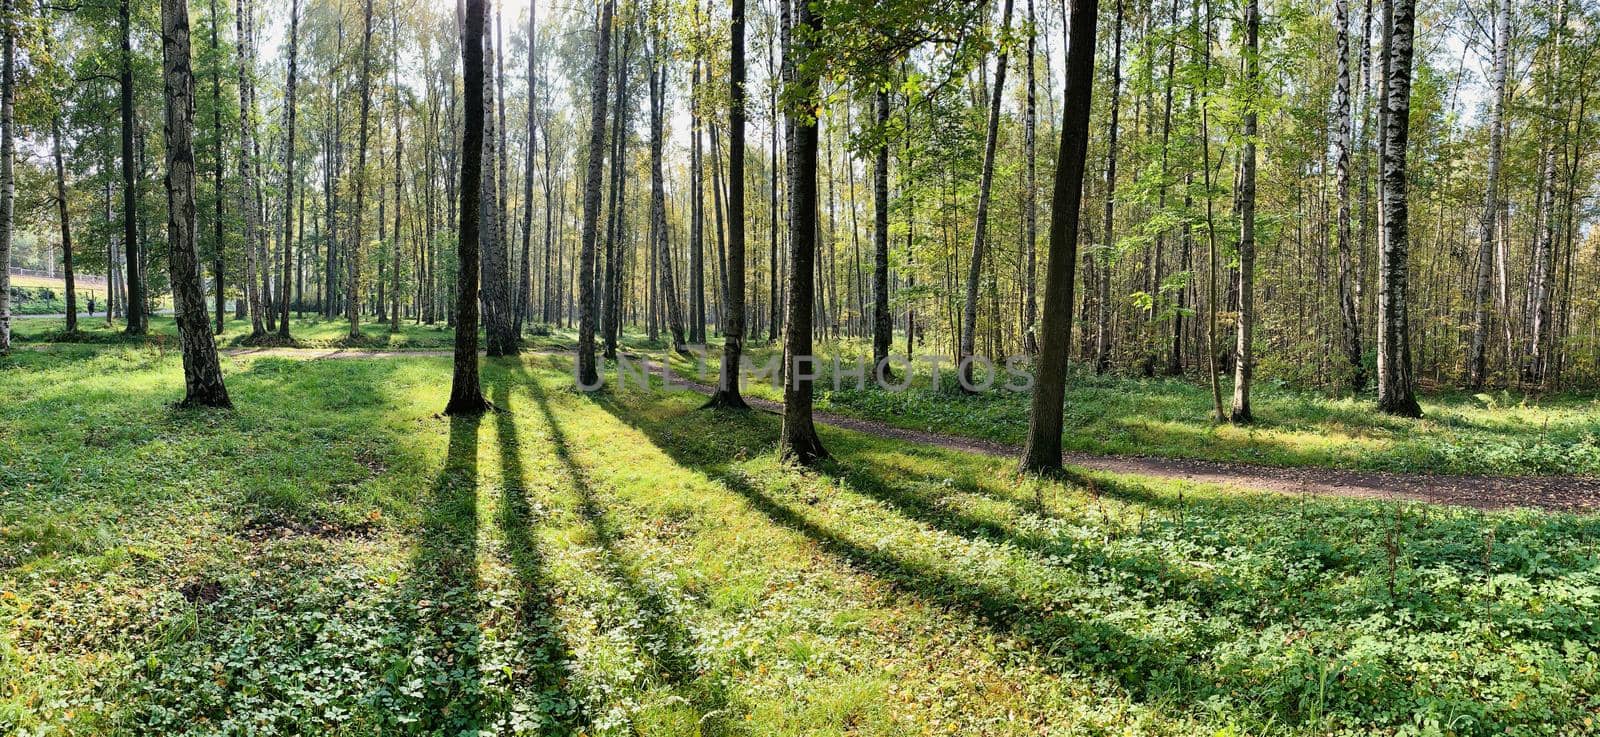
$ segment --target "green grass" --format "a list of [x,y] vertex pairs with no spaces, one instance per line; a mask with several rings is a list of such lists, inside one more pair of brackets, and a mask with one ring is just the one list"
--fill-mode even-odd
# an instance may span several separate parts
[[224,359],[235,412],[176,412],[182,377],[175,355],[140,346],[64,346],[0,361],[0,717],[0,732],[29,734],[284,733],[456,735],[473,730],[535,734],[761,735],[1042,734],[1592,734],[1600,684],[1600,518],[1529,512],[1500,513],[1247,493],[1101,474],[1064,484],[1016,478],[1007,462],[823,429],[835,459],[813,473],[782,466],[773,455],[775,417],[695,411],[700,397],[656,392],[576,394],[564,358],[485,362],[486,394],[506,411],[476,421],[442,418],[448,358],[300,362],[274,358]]
[[[378,322],[368,318],[359,323],[363,338],[353,343],[348,340],[348,322],[341,318],[330,320],[309,316],[305,318],[291,318],[290,325],[294,345],[311,348],[347,346],[393,350],[449,350],[453,347],[454,331],[443,324],[420,325],[408,320],[402,321],[400,333],[390,333],[388,321]],[[138,345],[161,343],[176,345],[177,331],[175,319],[169,315],[151,315],[148,337],[131,338],[123,333],[125,324],[119,319],[109,327],[103,317],[79,319],[79,335],[64,337],[65,320],[38,318],[13,321],[14,339],[19,343],[63,342]],[[218,343],[224,347],[247,346],[252,323],[247,319],[235,319],[230,311]]]
[[[1330,396],[1269,381],[1258,382],[1251,396],[1257,423],[1245,426],[1213,423],[1210,389],[1185,379],[1132,379],[1074,370],[1069,376],[1064,411],[1064,448],[1070,451],[1240,461],[1287,467],[1306,466],[1471,475],[1600,475],[1600,398],[1590,395],[1535,396],[1498,392],[1490,394],[1438,393],[1421,396],[1424,419],[1395,418],[1378,412],[1371,397]],[[970,396],[959,391],[949,359],[942,370],[942,387],[934,388],[928,368],[922,363],[907,391],[857,390],[854,377],[841,378],[841,390],[834,390],[831,356],[870,356],[870,348],[847,345],[817,351],[826,358],[817,387],[816,408],[912,429],[972,437],[1020,446],[1025,440],[1029,416],[1029,395],[1000,390]],[[782,400],[767,382],[747,386],[748,395]],[[721,353],[717,349],[707,356],[707,381],[715,383]],[[692,358],[674,356],[674,371],[692,376],[696,368]],[[773,356],[772,346],[758,344],[751,351],[758,364]],[[1231,394],[1231,382],[1224,382],[1225,402]]]
[[[61,314],[66,312],[65,278],[49,278],[12,274],[9,279],[12,287],[21,289],[32,297],[12,304],[12,312],[17,315]],[[106,292],[104,287],[78,282],[75,287],[79,310],[86,310],[91,296],[96,300],[96,308],[103,310],[106,303]],[[40,295],[50,295],[45,299]]]

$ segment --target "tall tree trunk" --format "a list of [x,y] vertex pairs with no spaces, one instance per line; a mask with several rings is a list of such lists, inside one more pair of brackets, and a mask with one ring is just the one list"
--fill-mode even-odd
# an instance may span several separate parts
[[[521,276],[517,301],[518,305],[514,329],[519,338],[522,334],[524,321],[531,307],[532,293],[532,265],[530,257],[533,214],[533,185],[536,144],[536,85],[535,62],[537,55],[537,3],[530,3],[528,22],[527,83],[527,111],[526,124],[527,136],[523,194]],[[548,271],[548,262],[544,268]]]
[[1037,277],[1038,196],[1037,156],[1036,45],[1038,30],[1034,0],[1027,0],[1028,25],[1025,103],[1024,120],[1024,147],[1025,167],[1023,216],[1025,260],[1026,264],[1023,285],[1023,302],[1022,333],[1024,352],[1030,355],[1038,355],[1039,347],[1036,333],[1037,313],[1036,285]]
[[464,110],[462,148],[460,153],[458,225],[458,263],[456,304],[454,309],[455,339],[451,396],[444,411],[446,415],[471,416],[480,415],[491,407],[481,394],[477,351],[478,335],[478,301],[481,170],[483,163],[484,106],[483,102],[484,76],[483,42],[485,19],[485,0],[464,0],[465,10],[462,41]]
[[1205,32],[1202,41],[1202,80],[1206,88],[1201,100],[1201,158],[1206,205],[1206,226],[1209,258],[1207,296],[1208,324],[1206,334],[1207,363],[1215,420],[1222,423],[1226,418],[1222,402],[1218,364],[1217,335],[1219,331],[1217,302],[1219,262],[1217,248],[1212,185],[1213,179],[1210,158],[1209,111],[1209,89],[1212,31],[1211,3],[1207,0],[1205,7]]
[[616,78],[615,107],[613,111],[610,178],[606,234],[601,323],[604,357],[615,360],[620,328],[620,290],[622,247],[622,226],[626,209],[624,203],[628,118],[627,111],[628,89],[628,67],[631,54],[632,35],[631,30],[624,33],[616,65]]
[[1247,0],[1245,7],[1244,83],[1247,87],[1242,127],[1241,176],[1239,196],[1240,234],[1239,248],[1239,304],[1237,338],[1235,353],[1235,385],[1230,418],[1234,424],[1245,424],[1254,421],[1250,400],[1251,382],[1254,368],[1253,341],[1256,317],[1254,288],[1255,264],[1256,154],[1255,139],[1258,121],[1255,102],[1259,96],[1259,0]]
[[724,315],[724,349],[718,388],[706,406],[740,409],[749,409],[740,392],[739,375],[745,332],[745,278],[746,274],[745,251],[746,242],[744,161],[745,149],[745,0],[730,0],[730,27],[731,49],[730,59],[728,213],[726,308]]
[[1381,250],[1379,297],[1381,321],[1378,345],[1378,406],[1381,411],[1402,416],[1421,417],[1421,410],[1414,396],[1407,305],[1409,231],[1406,163],[1408,143],[1414,20],[1414,0],[1389,0],[1390,26],[1386,33],[1390,46],[1386,68],[1386,87],[1381,191],[1384,237]]
[[0,352],[8,352],[11,346],[10,262],[14,229],[14,149],[13,126],[14,88],[14,25],[10,20],[13,10],[12,0],[0,0]]
[[[505,239],[504,176],[505,136],[502,104],[496,92],[500,85],[492,82],[504,76],[493,72],[503,67],[503,50],[485,34],[485,105],[486,125],[483,175],[484,179],[481,195],[481,301],[487,355],[494,357],[513,356],[519,354],[512,313],[507,245]],[[496,9],[497,27],[500,13]]]
[[296,151],[296,100],[299,0],[292,0],[289,29],[289,44],[285,95],[286,145],[284,155],[285,169],[283,242],[280,250],[282,257],[282,276],[279,287],[279,315],[278,336],[280,340],[287,341],[291,340],[289,320],[291,275],[293,270],[290,249],[292,234],[296,179],[295,169]]
[[[986,246],[988,214],[1001,111],[1007,68],[1008,55],[1003,45],[996,61],[996,75],[988,118],[984,158],[980,177],[972,254],[969,261],[959,350],[960,370],[963,388],[972,385],[972,367],[976,344],[978,290]],[[1014,4],[1013,0],[1005,0],[1002,13],[1001,39],[1009,34],[1010,20]]]
[[1062,469],[1061,441],[1067,358],[1071,343],[1071,319],[1078,236],[1092,92],[1098,0],[1071,0],[1065,73],[1064,108],[1052,199],[1037,380],[1031,399],[1028,439],[1019,465],[1027,473],[1059,473]]
[[873,363],[875,370],[887,373],[887,361],[891,348],[893,328],[893,316],[890,310],[889,285],[889,229],[890,225],[889,180],[889,146],[887,135],[890,112],[889,92],[880,89],[875,96],[876,120],[880,139],[876,152],[874,171],[874,224],[873,311]]
[[778,39],[768,39],[767,67],[769,94],[769,249],[768,274],[769,287],[768,302],[768,340],[774,342],[778,339],[781,323],[780,311],[782,304],[779,275],[781,265],[779,249],[778,195],[778,161],[779,157],[778,136],[780,121],[778,103],[778,87],[775,49],[778,45]]
[[[61,138],[61,123],[59,111],[52,117],[51,126],[56,187],[56,196],[63,263],[63,275],[65,288],[66,310],[66,333],[73,333],[77,332],[77,301],[68,198]],[[0,22],[6,22],[10,19],[0,19]],[[9,272],[9,263],[5,264]]]
[[[213,137],[216,145],[216,154],[213,167],[214,213],[214,248],[213,258],[215,313],[215,334],[220,335],[224,333],[225,309],[225,296],[224,291],[226,276],[224,221],[224,165],[222,123],[221,119],[222,105],[220,82],[222,64],[219,43],[219,17],[217,0],[209,0],[210,16],[209,42],[213,57],[212,74]],[[107,320],[109,326],[111,315],[108,309]]]
[[1503,126],[1509,59],[1511,0],[1500,0],[1496,16],[1494,62],[1491,93],[1493,97],[1489,121],[1490,136],[1483,207],[1478,224],[1478,259],[1473,292],[1473,332],[1468,355],[1468,386],[1475,390],[1483,388],[1487,378],[1487,345],[1490,316],[1490,286],[1495,235],[1496,213],[1499,207],[1499,183],[1503,154]]
[[184,367],[186,394],[180,406],[231,407],[207,313],[196,246],[195,162],[193,146],[194,83],[190,62],[190,30],[187,0],[163,0],[161,10],[167,165],[166,187],[168,211],[169,270]]
[[658,297],[663,303],[666,321],[675,351],[684,351],[686,341],[682,313],[675,285],[666,213],[663,167],[663,143],[666,74],[663,67],[662,32],[657,26],[653,31],[649,81],[650,89],[651,121],[650,146],[651,209],[650,244],[657,262]]
[[1360,277],[1355,271],[1352,238],[1350,189],[1351,139],[1351,104],[1349,26],[1348,0],[1336,0],[1336,12],[1338,55],[1338,72],[1335,93],[1335,103],[1337,120],[1335,141],[1338,208],[1336,230],[1338,261],[1338,296],[1340,305],[1342,346],[1351,374],[1351,385],[1358,392],[1367,384],[1361,344],[1357,281]]
[[[1170,169],[1169,163],[1174,84],[1176,64],[1179,1],[1173,0],[1168,25],[1167,61],[1163,85],[1164,95],[1161,130],[1160,168],[1159,173],[1157,212],[1165,214],[1167,210]],[[1156,232],[1150,266],[1151,272],[1150,284],[1151,306],[1149,321],[1150,334],[1146,346],[1147,353],[1142,373],[1147,377],[1155,376],[1156,364],[1160,359],[1161,343],[1158,306],[1164,295],[1164,251],[1169,228],[1163,227]],[[1181,361],[1169,358],[1168,370],[1171,374],[1181,372]],[[1175,322],[1181,322],[1181,311],[1175,309],[1173,317]],[[1177,371],[1172,370],[1175,365],[1179,367]]]
[[253,80],[253,60],[247,27],[249,16],[244,0],[236,0],[236,49],[239,68],[240,133],[239,177],[243,188],[239,195],[244,227],[244,251],[246,263],[245,281],[249,314],[252,324],[251,340],[259,340],[266,335],[258,271],[262,268],[258,251],[260,222],[260,211],[256,201],[257,186],[251,161],[254,147],[254,115],[253,96],[250,91]]
[[119,61],[121,164],[123,204],[123,241],[126,254],[123,275],[127,290],[125,332],[131,336],[142,336],[148,331],[147,299],[145,293],[146,285],[139,252],[137,229],[138,221],[136,185],[134,87],[131,42],[131,0],[121,0],[119,7],[120,52]]
[[783,24],[787,30],[792,14],[794,26],[804,30],[802,34],[786,34],[783,77],[789,89],[790,104],[785,112],[788,131],[792,132],[788,158],[789,180],[789,247],[790,253],[789,296],[785,330],[784,405],[779,444],[780,456],[807,466],[829,456],[816,432],[813,420],[813,382],[818,370],[813,352],[813,313],[817,219],[817,158],[819,143],[817,116],[820,107],[818,71],[806,62],[822,27],[809,2],[798,0],[792,6],[783,0]]
[[367,157],[371,96],[370,92],[373,1],[362,0],[364,23],[360,82],[361,90],[358,130],[358,147],[355,177],[354,210],[352,216],[352,236],[349,250],[345,258],[347,269],[346,317],[349,323],[348,338],[353,341],[361,341],[360,323],[362,291],[361,280],[365,238],[364,234],[367,175]]
[[1116,243],[1114,225],[1121,86],[1122,28],[1124,15],[1123,0],[1116,0],[1112,65],[1112,85],[1110,103],[1110,117],[1107,144],[1107,159],[1104,182],[1105,194],[1101,255],[1096,271],[1097,282],[1096,313],[1095,369],[1097,373],[1104,373],[1110,370],[1112,355],[1112,316],[1111,277],[1115,261]]
[[[689,128],[691,139],[689,150],[690,161],[689,184],[690,209],[689,232],[689,339],[692,344],[702,345],[706,342],[705,327],[706,322],[704,270],[704,210],[702,132],[698,109],[700,76],[702,67],[697,50],[691,66],[691,84],[688,104],[690,117]],[[698,36],[700,27],[699,16],[700,0],[694,0],[693,31]]]
[[579,271],[579,338],[577,374],[580,386],[594,387],[599,384],[595,347],[597,297],[595,279],[595,267],[605,152],[605,117],[608,100],[610,42],[616,0],[606,0],[601,10],[593,65],[591,69],[591,114],[583,205],[582,246]]
[[404,187],[403,168],[404,141],[402,108],[400,97],[398,50],[400,41],[399,8],[391,1],[391,23],[392,41],[391,62],[393,79],[392,90],[392,102],[394,109],[395,141],[394,204],[393,241],[390,247],[391,260],[390,273],[391,286],[390,293],[390,334],[400,333],[402,255],[401,236]]
[[1522,379],[1525,384],[1537,386],[1543,382],[1546,364],[1550,331],[1555,261],[1555,202],[1557,191],[1557,183],[1555,143],[1546,146],[1542,158],[1538,213],[1537,219],[1540,224],[1530,265],[1525,360],[1522,369]]

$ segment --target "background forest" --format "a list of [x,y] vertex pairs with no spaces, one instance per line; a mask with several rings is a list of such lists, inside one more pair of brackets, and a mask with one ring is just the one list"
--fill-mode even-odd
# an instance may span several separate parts
[[[1104,372],[1203,375],[1210,313],[1216,312],[1218,371],[1231,374],[1241,309],[1241,212],[1253,210],[1252,323],[1260,378],[1343,392],[1371,384],[1379,329],[1382,3],[1272,2],[1260,8],[1258,51],[1248,51],[1242,3],[1103,2],[1074,305],[1074,359]],[[368,25],[362,2],[194,4],[198,245],[214,310],[250,317],[256,337],[278,331],[284,309],[353,321],[449,323],[456,267],[453,245],[461,117],[458,12],[452,3],[372,0]],[[823,81],[815,334],[826,341],[872,337],[875,270],[886,269],[891,320],[915,353],[959,354],[969,300],[976,352],[994,357],[1035,351],[1049,194],[1063,105],[1064,5],[1019,0],[976,10],[894,3],[928,21],[887,64],[839,32],[841,70]],[[1600,305],[1587,287],[1600,279],[1600,241],[1595,240],[1595,6],[1573,1],[1502,3],[1468,1],[1418,4],[1409,147],[1408,333],[1415,375],[1424,385],[1591,389],[1600,379]],[[15,266],[110,275],[113,315],[126,314],[129,292],[157,309],[167,286],[159,178],[161,81],[153,2],[17,3]],[[727,13],[703,2],[621,2],[611,36],[602,237],[598,255],[603,341],[623,329],[700,344],[721,330],[727,269],[727,85]],[[556,330],[576,323],[595,6],[511,4],[492,8],[484,284],[505,284],[511,330]],[[780,20],[772,3],[753,2],[749,21],[746,286],[750,340],[777,339],[784,304],[787,200],[778,87]],[[887,148],[888,261],[875,264],[874,169],[879,148]],[[652,150],[660,148],[665,210],[658,226],[651,209]],[[838,28],[890,10],[840,3]],[[1240,185],[1246,148],[1254,148],[1254,191]]]

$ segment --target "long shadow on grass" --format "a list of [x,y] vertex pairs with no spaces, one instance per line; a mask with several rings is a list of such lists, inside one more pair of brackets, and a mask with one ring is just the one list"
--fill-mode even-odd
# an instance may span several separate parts
[[509,388],[503,381],[495,387],[494,403],[503,410],[495,414],[501,470],[501,496],[499,524],[517,582],[516,620],[532,652],[527,654],[532,671],[518,675],[513,685],[520,698],[529,698],[540,711],[546,734],[570,734],[581,730],[586,721],[581,701],[567,692],[567,666],[572,657],[571,648],[560,632],[545,572],[544,555],[532,530],[538,522],[529,504],[525,482],[527,477],[522,461],[522,450],[515,422],[510,411]]
[[403,734],[463,734],[489,728],[486,718],[491,710],[479,672],[480,644],[477,557],[478,432],[481,420],[470,417],[454,417],[449,419],[449,440],[446,460],[421,510],[422,524],[408,577],[399,591],[404,598],[396,604],[408,608],[401,621],[408,629],[395,662],[384,672],[383,705],[386,717],[395,721],[385,728]]
[[[647,413],[607,397],[597,397],[596,404],[651,438],[657,447],[682,466],[696,470],[740,496],[775,523],[805,535],[829,553],[907,593],[966,612],[999,633],[1018,638],[1048,660],[1065,667],[1077,667],[1115,679],[1133,695],[1154,699],[1178,695],[1189,697],[1208,687],[1192,670],[1185,653],[1165,643],[1149,640],[1110,624],[1028,600],[1006,585],[933,568],[887,549],[865,544],[807,512],[804,505],[766,488],[730,464],[729,458],[739,454],[734,449],[705,447],[705,436],[681,425],[705,421],[706,416],[672,417],[658,421],[646,418]],[[773,420],[767,416],[720,413],[715,422],[737,423],[742,436],[769,437]]]
[[[705,720],[715,714],[721,722],[735,717],[726,713],[727,701],[722,685],[714,679],[700,678],[703,674],[693,655],[697,644],[693,635],[676,619],[677,615],[659,592],[639,579],[625,563],[627,554],[621,549],[621,536],[608,518],[587,471],[576,459],[561,423],[555,415],[538,378],[519,368],[513,376],[528,388],[549,429],[554,453],[565,468],[578,499],[578,511],[590,528],[601,551],[599,558],[603,575],[633,603],[642,618],[643,631],[636,639],[635,646],[641,656],[653,660],[660,675],[677,689],[688,692],[682,694],[701,717],[703,729],[712,726]],[[508,398],[502,393],[497,401],[503,402]]]
[[[1165,598],[1186,599],[1201,608],[1238,595],[1240,588],[1225,578],[1202,579],[1172,566],[1155,555],[1129,555],[1064,537],[1029,532],[1003,522],[964,512],[942,503],[945,494],[913,491],[899,481],[909,475],[920,476],[919,481],[937,482],[924,474],[893,463],[872,465],[850,458],[837,457],[819,467],[819,471],[859,494],[882,501],[906,517],[974,541],[1014,545],[1041,555],[1073,561],[1074,567],[1098,568],[1137,578],[1158,591]],[[949,455],[936,458],[954,475],[952,489],[1008,505],[1019,513],[1023,511],[1016,499],[984,487],[973,478],[969,469],[954,468]],[[763,444],[776,443],[777,437],[767,422],[757,440]],[[891,470],[895,481],[885,478]]]

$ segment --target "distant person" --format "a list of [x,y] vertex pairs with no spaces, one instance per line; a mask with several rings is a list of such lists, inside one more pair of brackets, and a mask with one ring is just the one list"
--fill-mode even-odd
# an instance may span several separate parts
[[96,310],[96,302],[95,297],[91,295],[88,299],[88,314],[91,316],[95,314]]

